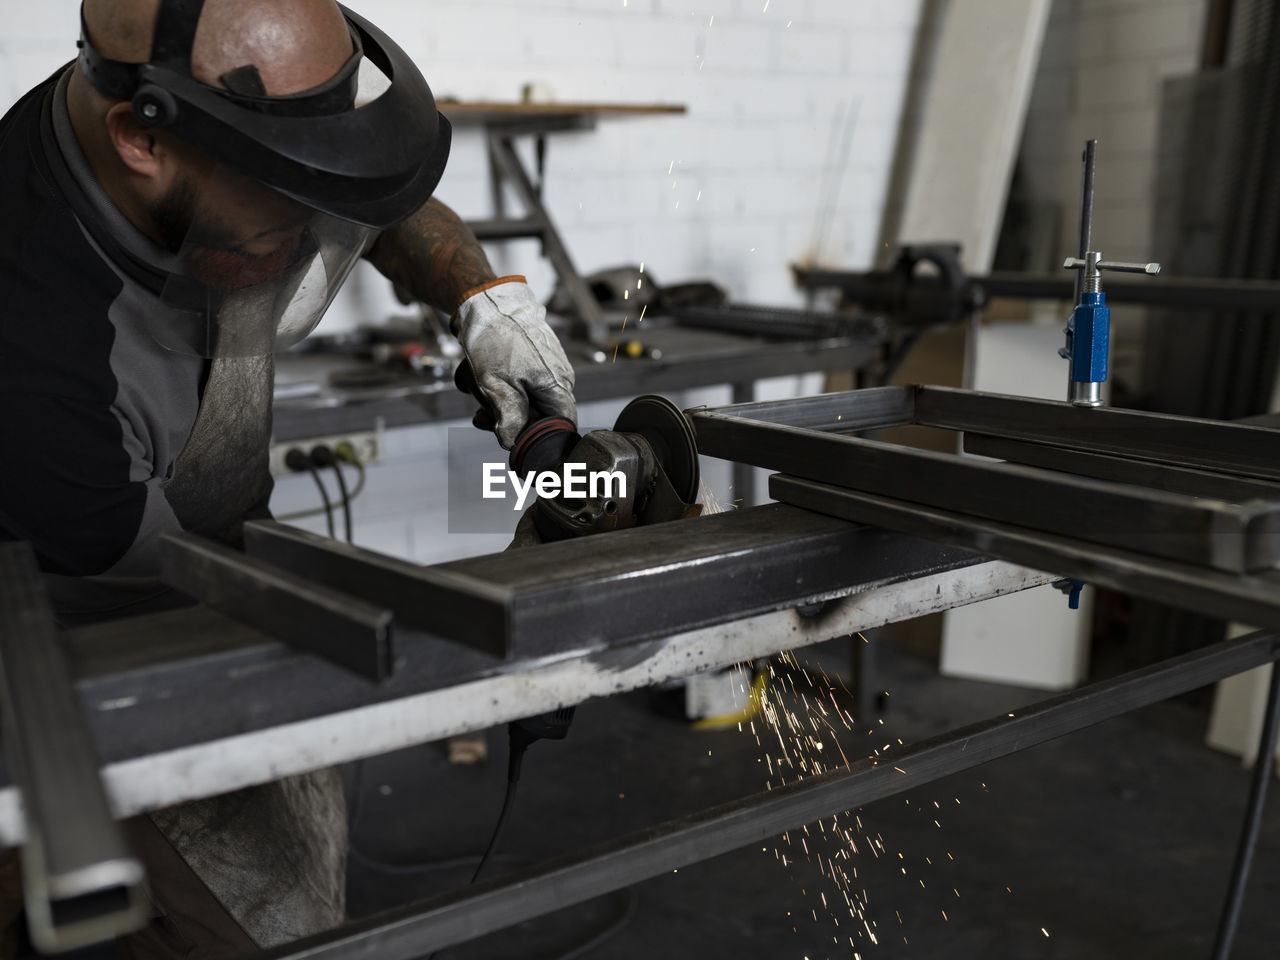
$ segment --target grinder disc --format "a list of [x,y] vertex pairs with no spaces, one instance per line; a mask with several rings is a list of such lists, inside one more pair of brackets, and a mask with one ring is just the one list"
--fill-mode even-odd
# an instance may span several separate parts
[[685,503],[695,503],[699,491],[700,479],[698,454],[695,436],[689,422],[679,408],[667,398],[657,395],[644,395],[633,400],[621,411],[613,429],[617,432],[638,434],[648,441],[674,489]]

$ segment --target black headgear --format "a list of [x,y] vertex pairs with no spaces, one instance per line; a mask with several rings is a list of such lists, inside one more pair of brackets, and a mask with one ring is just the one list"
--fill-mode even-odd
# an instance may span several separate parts
[[[191,75],[191,51],[204,0],[161,0],[150,59],[145,63],[128,63],[105,58],[91,44],[81,11],[80,66],[92,87],[112,100],[130,101],[141,123],[169,132],[238,171],[318,211],[374,229],[383,229],[408,217],[429,198],[443,174],[451,140],[451,124],[437,109],[427,82],[403,50],[369,22],[339,4],[351,33],[354,52],[337,74],[319,87],[288,96],[267,97],[254,66],[238,67],[221,78],[227,89],[211,87]],[[361,59],[366,58],[386,77],[387,88],[368,103],[356,105]]]

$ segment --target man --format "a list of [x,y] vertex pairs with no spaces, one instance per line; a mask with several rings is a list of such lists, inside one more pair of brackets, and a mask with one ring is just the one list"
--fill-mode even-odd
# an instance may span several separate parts
[[[457,216],[431,196],[448,154],[449,131],[417,69],[376,28],[328,0],[84,0],[81,57],[21,99],[0,122],[0,444],[0,538],[33,542],[62,623],[83,623],[163,608],[175,601],[158,580],[158,543],[164,532],[183,528],[235,544],[245,517],[266,514],[273,350],[310,332],[358,255],[424,302],[449,311],[503,446],[510,447],[533,409],[575,420],[572,369],[522,278],[496,278],[479,246]],[[343,919],[345,815],[336,773],[296,778],[139,818],[130,825],[152,880],[154,922],[121,946],[132,957],[233,955],[327,929]],[[382,92],[361,89],[369,72],[382,75]]]

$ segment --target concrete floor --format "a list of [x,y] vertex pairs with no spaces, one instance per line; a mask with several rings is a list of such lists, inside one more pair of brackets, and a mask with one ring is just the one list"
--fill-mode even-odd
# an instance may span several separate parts
[[[844,865],[869,900],[864,913],[878,943],[850,916],[837,886],[804,858],[783,867],[774,848],[789,852],[781,841],[748,848],[636,886],[633,895],[615,894],[439,954],[441,958],[559,958],[626,913],[631,918],[617,934],[580,956],[591,958],[852,958],[1153,958],[1208,957],[1248,788],[1248,775],[1235,760],[1202,747],[1205,708],[1185,699],[1160,705],[859,811],[866,836],[883,838],[883,856],[863,852]],[[558,854],[764,788],[770,774],[750,732],[693,732],[686,723],[654,712],[651,694],[642,692],[581,706],[567,741],[534,744],[500,852],[519,864]],[[369,857],[396,863],[464,857],[482,850],[501,804],[505,774],[505,731],[492,731],[488,764],[450,767],[439,744],[365,762],[355,842]],[[900,739],[908,743],[1043,698],[1042,692],[937,677],[929,658],[885,643],[878,651],[881,686],[890,691],[883,725],[840,734],[840,746],[852,756]],[[1237,960],[1275,958],[1280,935],[1280,799],[1271,797],[1235,952]],[[469,867],[389,874],[353,860],[348,881],[351,914],[361,916],[465,883]],[[848,644],[845,640],[801,656],[835,676],[846,667]],[[813,828],[816,848],[833,857],[840,847]],[[491,866],[491,877],[512,860]]]

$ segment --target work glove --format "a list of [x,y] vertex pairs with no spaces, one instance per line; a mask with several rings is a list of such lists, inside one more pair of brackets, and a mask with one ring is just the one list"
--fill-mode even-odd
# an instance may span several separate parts
[[[576,406],[573,394],[574,372],[554,332],[545,322],[545,308],[537,301],[523,277],[503,277],[468,293],[452,318],[452,328],[465,353],[476,392],[487,409],[476,416],[476,425],[494,430],[503,448],[511,449],[523,428],[533,417],[560,416],[576,424]],[[467,390],[473,385],[458,378],[459,386]]]

